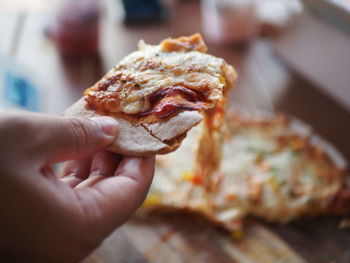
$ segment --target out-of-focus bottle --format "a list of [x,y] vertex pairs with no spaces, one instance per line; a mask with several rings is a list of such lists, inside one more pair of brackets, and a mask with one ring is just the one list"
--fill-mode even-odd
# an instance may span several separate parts
[[42,99],[44,95],[42,89],[39,89],[37,82],[33,79],[33,75],[29,73],[28,74],[29,70],[16,62],[12,59],[1,54],[0,55],[0,111],[13,110],[24,110],[37,112],[38,111],[44,111],[44,105]]
[[244,43],[256,37],[259,31],[260,24],[257,17],[255,0],[202,0],[202,17],[203,31],[208,40],[217,43],[221,44]]
[[66,57],[82,57],[98,54],[99,40],[100,5],[99,7],[100,0],[78,0],[70,1],[66,0],[64,1],[60,1],[58,6],[55,10],[52,22],[48,28],[47,32],[54,42],[57,49],[59,50],[60,54]]
[[123,7],[125,12],[124,21],[128,23],[137,23],[158,22],[167,19],[167,11],[165,5],[163,1],[157,0],[122,0]]

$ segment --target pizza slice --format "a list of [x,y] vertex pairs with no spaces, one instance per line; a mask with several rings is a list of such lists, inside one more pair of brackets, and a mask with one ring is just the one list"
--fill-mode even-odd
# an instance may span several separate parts
[[236,74],[233,68],[222,59],[205,53],[207,48],[200,35],[196,34],[189,37],[182,37],[175,39],[165,39],[158,46],[147,45],[141,40],[139,44],[139,50],[132,53],[124,58],[99,81],[93,86],[85,91],[81,99],[65,111],[64,115],[91,117],[101,115],[111,116],[118,120],[120,127],[120,134],[118,139],[110,146],[109,150],[126,155],[143,156],[168,153],[176,149],[185,137],[188,130],[199,123],[209,110],[217,113],[217,105],[221,105],[227,93],[234,85],[236,78]]
[[187,210],[205,215],[208,219],[230,230],[241,229],[245,216],[252,215],[273,222],[284,224],[292,220],[324,214],[350,214],[350,183],[344,158],[328,143],[313,133],[309,126],[293,118],[289,118],[283,115],[255,115],[231,113],[227,119],[227,132],[223,140],[222,159],[218,169],[214,171],[211,180],[211,190],[208,201],[207,186],[197,178],[195,171],[196,164],[196,149],[195,145],[199,143],[203,127],[200,125],[191,130],[180,148],[175,152],[165,156],[160,156],[157,161],[156,175],[149,195],[141,211],[158,211],[156,212]]

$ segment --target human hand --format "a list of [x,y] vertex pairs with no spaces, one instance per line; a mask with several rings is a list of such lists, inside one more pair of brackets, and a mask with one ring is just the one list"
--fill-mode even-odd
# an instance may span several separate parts
[[[124,157],[101,150],[113,141],[118,134],[117,123],[112,118],[104,117],[92,119],[52,117],[38,114],[0,114],[0,144],[1,148],[0,173],[0,257],[9,261],[32,262],[76,262],[83,258],[101,243],[103,239],[130,216],[143,201],[151,183],[154,171],[154,157],[138,158]],[[66,160],[74,160],[67,162],[63,170],[63,176],[60,180],[53,172],[49,165]]]

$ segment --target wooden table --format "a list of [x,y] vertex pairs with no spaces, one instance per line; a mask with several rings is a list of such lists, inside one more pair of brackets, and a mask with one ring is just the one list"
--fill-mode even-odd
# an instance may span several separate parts
[[[131,220],[114,232],[98,250],[88,258],[86,262],[267,262],[350,262],[350,231],[336,228],[340,218],[320,218],[291,224],[283,227],[265,223],[256,219],[251,219],[241,240],[233,240],[223,232],[198,219],[180,215],[176,217],[162,218],[143,221]],[[18,63],[29,70],[43,91],[47,102],[43,111],[52,114],[58,114],[82,95],[82,91],[96,81],[109,68],[130,51],[136,49],[137,41],[141,38],[150,43],[157,43],[162,39],[169,36],[187,35],[201,31],[199,5],[198,1],[179,1],[174,3],[169,23],[126,26],[116,19],[112,19],[108,16],[102,23],[101,51],[99,57],[80,61],[65,61],[60,58],[52,44],[43,34],[43,28],[49,16],[47,11],[34,12],[26,15],[17,50],[14,56]],[[324,94],[315,86],[294,72],[278,59],[273,50],[273,39],[258,39],[249,46],[243,48],[225,47],[209,44],[209,52],[225,59],[236,67],[240,75],[238,86],[232,94],[231,103],[249,108],[281,111],[294,116],[312,125],[317,132],[337,147],[344,155],[346,159],[350,159],[350,113]],[[10,38],[18,17],[13,13],[1,11],[0,29],[4,37],[0,40],[2,50],[8,53],[10,48],[6,37]]]

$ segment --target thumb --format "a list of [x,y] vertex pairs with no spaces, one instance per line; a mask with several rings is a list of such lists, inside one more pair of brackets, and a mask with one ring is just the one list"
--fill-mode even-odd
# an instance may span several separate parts
[[8,115],[6,119],[7,129],[11,132],[10,137],[16,142],[17,146],[25,156],[27,158],[31,157],[38,158],[48,164],[55,162],[86,157],[91,155],[107,146],[115,140],[119,130],[116,120],[110,117],[97,117],[89,119],[85,118],[58,117],[40,114],[16,114],[12,115]]
[[42,136],[41,136],[39,144],[43,147],[39,153],[44,155],[47,163],[49,163],[71,159],[75,159],[90,156],[112,143],[116,138],[119,132],[117,121],[110,117],[78,118],[71,118],[59,117],[57,118],[53,118],[43,124]]

